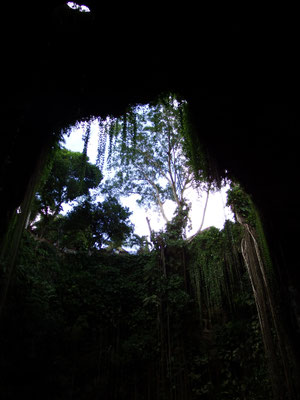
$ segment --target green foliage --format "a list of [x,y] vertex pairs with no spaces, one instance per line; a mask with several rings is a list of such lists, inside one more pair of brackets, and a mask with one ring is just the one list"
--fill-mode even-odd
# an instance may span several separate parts
[[[212,227],[201,232],[188,243],[185,239],[185,229],[188,223],[189,206],[184,200],[184,188],[194,182],[195,177],[201,181],[206,167],[200,159],[196,160],[198,168],[193,174],[183,154],[183,131],[187,128],[185,104],[169,96],[156,105],[128,111],[122,121],[111,120],[100,128],[110,134],[110,145],[114,144],[123,153],[111,154],[111,163],[119,168],[111,188],[141,194],[141,203],[163,203],[167,198],[177,202],[177,212],[164,231],[152,235],[154,249],[150,250],[146,237],[133,236],[127,208],[121,206],[112,191],[103,203],[90,200],[89,189],[98,185],[101,179],[100,169],[89,164],[86,155],[89,133],[87,128],[83,155],[59,148],[36,196],[36,209],[43,216],[39,237],[30,231],[25,232],[14,278],[0,328],[0,381],[3,399],[17,398],[23,392],[32,398],[57,399],[156,399],[168,400],[225,399],[270,399],[270,384],[267,374],[255,303],[240,251],[243,230],[239,224],[227,221],[222,231]],[[229,194],[229,203],[249,222],[253,215],[251,203],[238,186],[234,186]],[[111,250],[121,245],[127,239],[139,247],[138,254],[111,254]],[[77,205],[65,216],[59,214],[61,204],[78,198]],[[103,163],[103,155],[99,154],[98,164]],[[168,175],[164,184],[159,179]]]
[[202,304],[198,306],[205,308],[207,316],[210,320],[212,311],[222,305],[224,296],[227,291],[227,279],[224,260],[224,232],[219,231],[216,227],[211,227],[198,235],[193,241],[190,246],[191,250],[190,271],[195,287],[198,293],[201,287],[201,292],[197,296],[202,299]]
[[239,185],[235,184],[230,189],[227,193],[227,205],[231,207],[232,211],[241,218],[242,216],[242,223],[247,223],[250,227],[254,229],[256,239],[258,243],[261,254],[270,279],[274,273],[272,262],[261,218],[257,209],[252,201],[250,197]]
[[209,165],[207,157],[205,153],[203,145],[199,139],[199,135],[193,128],[190,117],[189,112],[189,107],[187,103],[184,104],[180,111],[180,117],[182,130],[182,134],[184,138],[183,145],[183,149],[186,156],[189,164],[193,170],[196,180],[201,181],[206,180],[204,181],[211,182],[212,180],[209,171]]
[[[56,245],[59,249],[73,251],[86,251],[102,247],[107,241],[114,242],[117,248],[131,235],[133,228],[129,220],[130,213],[128,208],[121,206],[116,199],[111,196],[101,203],[94,203],[90,196],[90,189],[97,187],[102,179],[102,174],[98,167],[89,163],[86,153],[89,136],[89,128],[85,134],[83,154],[71,152],[65,149],[58,148],[54,155],[51,166],[36,195],[35,202],[32,212],[32,219],[36,218],[36,214],[40,213],[40,219],[34,222],[34,233]],[[78,203],[64,216],[60,214],[62,204],[76,199]]]
[[263,356],[263,344],[261,338],[259,324],[257,318],[253,317],[242,320],[229,322],[216,330],[216,344],[217,358],[216,362],[219,369],[219,374],[217,379],[214,383],[218,388],[215,399],[235,399],[246,398],[250,400],[263,399],[269,398],[270,390],[270,383],[268,378],[266,362]]
[[170,248],[172,247],[179,248],[183,248],[185,245],[185,230],[189,220],[188,213],[189,215],[189,206],[184,202],[181,207],[177,207],[177,208],[171,221],[167,222],[165,229],[158,232],[152,232],[151,240],[157,250],[161,247],[166,247]]
[[[257,318],[255,302],[249,280],[240,253],[240,242],[242,238],[242,230],[238,224],[227,221],[222,232],[213,227],[199,234],[190,244],[189,261],[189,266],[192,288],[200,319],[200,324],[205,340],[203,344],[204,350],[199,354],[195,353],[191,376],[195,394],[199,396],[206,396],[216,399],[238,399],[242,398],[257,399],[269,398],[270,386],[259,323]],[[212,372],[218,370],[218,375]]]
[[53,157],[52,164],[47,173],[47,178],[43,180],[36,194],[32,212],[32,220],[38,213],[45,219],[50,219],[58,214],[63,203],[68,203],[81,196],[89,196],[89,190],[98,186],[102,178],[102,174],[98,167],[88,162],[88,157],[84,154],[72,152],[62,148],[58,148]]
[[150,243],[148,240],[147,236],[140,236],[136,234],[132,234],[129,240],[129,246],[132,248],[137,248],[137,253],[140,254],[149,253],[150,251]]
[[[3,398],[9,398],[9,393],[16,393],[15,376],[19,376],[18,388],[37,397],[56,399],[69,396],[79,400],[87,397],[109,399],[114,398],[156,398],[193,400],[198,398],[237,399],[242,395],[248,399],[268,398],[268,384],[255,308],[250,288],[244,280],[240,258],[228,257],[229,249],[238,248],[239,234],[238,225],[228,221],[223,231],[213,228],[202,233],[186,249],[182,243],[165,240],[163,248],[140,255],[110,255],[104,249],[90,253],[84,249],[74,255],[61,253],[50,241],[38,242],[31,233],[25,232],[14,283],[11,289],[0,332],[1,360],[2,374],[1,379]],[[241,279],[232,282],[234,310],[224,299],[229,264],[234,261],[231,271],[241,272]],[[78,226],[83,223],[89,205],[83,203],[73,223]],[[201,295],[200,304],[196,292],[196,271],[199,271],[198,279]],[[208,303],[212,317],[210,322],[206,324]],[[200,271],[205,261],[212,270]],[[199,327],[199,304],[201,309],[203,320]],[[162,249],[164,254],[165,270],[161,261]],[[205,298],[208,289],[212,293]],[[190,272],[188,277],[185,264]]]
[[179,241],[184,238],[185,238],[185,231],[190,220],[189,221],[189,216],[190,206],[186,202],[182,202],[180,206],[176,209],[173,217],[171,221],[168,222],[166,226],[166,236],[168,243],[168,244],[172,244],[172,241]]
[[228,171],[221,171],[216,161],[203,142],[201,142],[201,136],[195,127],[191,116],[189,103],[184,102],[180,110],[181,129],[184,140],[183,141],[183,149],[188,163],[194,175],[195,181],[200,183],[205,182],[213,187],[221,189],[224,181],[228,179]]
[[250,198],[238,184],[233,184],[227,192],[227,206],[231,207],[233,212],[243,218],[246,222],[252,226],[255,226],[256,221],[256,217],[253,205]]
[[64,220],[62,226],[62,231],[64,236],[61,244],[67,246],[84,249],[99,248],[110,241],[114,242],[118,248],[130,235],[134,230],[128,218],[132,214],[127,207],[122,207],[115,198],[109,196],[105,201],[96,203],[86,200],[73,208],[67,215]]

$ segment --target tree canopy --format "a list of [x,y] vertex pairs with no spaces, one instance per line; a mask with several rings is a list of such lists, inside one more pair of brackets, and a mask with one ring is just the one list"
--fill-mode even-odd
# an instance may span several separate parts
[[104,244],[113,246],[116,248],[120,247],[124,240],[129,237],[133,229],[132,225],[128,219],[131,213],[129,209],[120,205],[116,198],[110,197],[102,202],[92,202],[88,199],[74,207],[61,222],[61,226],[64,233],[64,237],[63,241],[67,247],[70,246],[83,249],[102,248]]
[[62,203],[68,203],[81,196],[89,196],[89,190],[97,187],[100,183],[102,179],[102,174],[98,167],[90,163],[87,156],[78,152],[73,152],[59,146],[54,155],[51,165],[46,171],[46,175],[42,181],[35,196],[33,210],[34,218],[38,213],[44,218],[51,219],[58,215],[62,208]]
[[154,208],[161,214],[165,222],[169,222],[164,205],[168,199],[176,204],[178,214],[184,208],[189,207],[189,203],[187,193],[190,188],[198,188],[209,192],[209,185],[202,178],[195,179],[194,173],[184,153],[185,107],[185,102],[176,100],[173,96],[168,96],[154,105],[134,108],[121,120],[115,121],[115,136],[111,137],[111,152],[109,164],[112,175],[106,182],[103,192],[121,196],[138,195],[137,203],[149,209]]
[[[133,227],[129,220],[130,212],[128,208],[121,206],[116,198],[110,196],[102,202],[94,201],[89,190],[98,187],[102,179],[102,173],[97,166],[89,162],[86,153],[73,152],[59,147],[55,152],[52,162],[47,170],[34,199],[31,216],[32,223],[35,232],[41,237],[46,238],[60,248],[71,248],[75,250],[90,250],[94,248],[101,248],[110,241],[117,247],[132,234]],[[61,214],[63,204],[69,203],[75,200],[78,201],[65,216]]]

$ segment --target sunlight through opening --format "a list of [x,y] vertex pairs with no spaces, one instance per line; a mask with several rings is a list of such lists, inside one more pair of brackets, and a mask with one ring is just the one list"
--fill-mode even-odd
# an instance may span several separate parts
[[[166,220],[171,221],[175,215],[178,204],[166,190],[171,190],[172,181],[188,178],[183,171],[186,166],[181,166],[177,160],[181,159],[184,165],[187,161],[182,150],[182,142],[174,143],[171,158],[163,154],[163,135],[154,135],[153,124],[147,120],[154,112],[149,105],[135,107],[136,118],[143,120],[142,127],[143,133],[136,133],[137,139],[137,149],[145,154],[137,162],[142,166],[155,152],[157,158],[150,160],[148,167],[155,164],[158,166],[158,171],[152,171],[152,176],[162,174],[155,182],[151,182],[149,186],[155,184],[161,191],[163,198],[163,208],[158,204],[141,206],[143,188],[138,183],[135,190],[132,186],[130,195],[118,195],[118,190],[114,187],[113,192],[119,199],[122,206],[129,208],[132,213],[130,219],[134,226],[134,233],[142,237],[147,237],[150,241],[150,225],[153,232],[158,232],[166,228]],[[117,140],[110,136],[109,132],[115,124],[122,123],[108,117],[105,121],[95,117],[89,121],[81,122],[70,128],[62,144],[67,150],[83,152],[88,131],[88,139],[85,150],[90,162],[97,164],[99,146],[105,149],[101,168],[103,175],[101,186],[108,185],[109,179],[115,179],[117,174],[124,172],[124,168],[119,165],[121,158],[121,152],[118,156],[113,154],[113,150],[109,149],[113,145],[112,141]],[[220,189],[211,189],[209,195],[205,189],[208,183],[203,182],[202,186],[192,182],[184,189],[184,198],[190,204],[189,221],[185,231],[186,238],[189,239],[199,233],[199,226],[203,230],[213,227],[222,230],[226,221],[234,221],[234,216],[230,208],[226,206],[227,192],[230,187],[230,181],[224,183]],[[163,162],[175,165],[177,161],[176,168],[181,169],[181,176],[173,169],[173,177],[169,175],[170,170],[167,166],[163,167]],[[97,189],[91,191],[98,201],[103,201],[106,195]],[[114,157],[115,170],[109,168],[109,157]],[[64,214],[72,209],[73,204],[64,204]],[[152,130],[152,147],[147,147],[150,139],[145,137]],[[138,173],[137,168],[132,168],[132,177]],[[115,144],[120,152],[122,148],[121,138],[119,144]],[[175,125],[175,115],[169,119]],[[158,143],[153,142],[156,137],[162,142]],[[145,141],[139,144],[138,140]],[[147,177],[144,182],[147,184]],[[123,129],[120,124],[119,129]],[[177,105],[174,101],[176,110]],[[146,153],[150,150],[148,156]],[[150,181],[148,176],[148,184]],[[145,196],[149,194],[145,192]]]
[[67,4],[69,8],[76,10],[78,10],[80,12],[90,12],[89,6],[88,8],[86,5],[80,5],[74,2],[68,2]]

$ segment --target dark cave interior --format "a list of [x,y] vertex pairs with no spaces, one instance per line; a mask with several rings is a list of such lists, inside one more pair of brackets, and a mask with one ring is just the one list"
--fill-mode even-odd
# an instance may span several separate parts
[[[261,215],[274,262],[277,267],[282,294],[282,302],[287,311],[286,322],[296,354],[300,330],[297,324],[299,300],[290,297],[290,287],[300,297],[300,276],[297,261],[298,229],[298,150],[297,141],[300,119],[297,93],[296,64],[292,40],[293,36],[292,27],[268,23],[253,25],[206,18],[204,10],[199,10],[192,22],[192,11],[177,10],[164,14],[152,10],[146,19],[143,13],[134,14],[129,10],[119,10],[120,16],[93,0],[86,1],[91,13],[79,13],[68,8],[64,2],[56,0],[35,6],[34,1],[18,7],[7,5],[10,18],[2,55],[5,70],[2,74],[1,163],[1,237],[5,232],[10,215],[22,201],[29,180],[43,146],[55,132],[82,118],[88,118],[93,115],[120,115],[129,104],[147,103],[163,92],[171,90],[187,100],[190,107],[193,128],[212,158],[216,161],[219,171],[229,170],[251,196]],[[191,22],[187,27],[182,25],[188,18]]]

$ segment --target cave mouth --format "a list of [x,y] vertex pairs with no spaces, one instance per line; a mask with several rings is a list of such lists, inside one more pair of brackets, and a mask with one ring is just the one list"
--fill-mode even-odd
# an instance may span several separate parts
[[[185,236],[191,240],[196,233],[203,229],[209,229],[212,225],[222,230],[226,220],[235,220],[230,207],[226,206],[226,193],[230,186],[230,179],[224,179],[220,187],[215,186],[208,190],[209,184],[203,176],[197,185],[183,149],[183,126],[181,126],[183,117],[183,109],[175,110],[179,105],[174,95],[173,108],[173,115],[166,116],[167,109],[163,110],[163,105],[160,111],[150,104],[134,106],[125,114],[118,119],[107,117],[106,119],[96,118],[79,122],[68,128],[62,140],[61,145],[69,150],[86,153],[90,161],[99,167],[104,175],[100,186],[108,186],[108,180],[114,176],[114,185],[110,189],[104,188],[106,195],[115,194],[118,198],[122,190],[121,203],[133,212],[130,218],[135,227],[135,233],[150,240],[151,231],[156,232],[165,228],[166,224],[171,221],[179,204],[179,196],[190,204],[189,219],[189,224],[185,231]],[[123,159],[126,145],[120,141],[127,141],[127,156],[135,154],[135,163],[142,163],[148,170],[146,178],[142,176],[136,167],[131,164],[131,175],[127,173],[127,178],[122,178],[123,182],[116,180],[116,174],[124,173],[125,163]],[[160,191],[161,198],[153,198],[146,205],[142,198],[146,196],[145,187],[150,181],[153,188]],[[135,187],[124,189],[124,179],[135,180]],[[154,124],[160,120],[166,125],[158,135],[157,126],[154,133]],[[190,183],[186,188],[175,183],[176,179],[183,181],[189,179]],[[168,184],[169,191],[178,192],[177,199],[169,195],[164,199]],[[167,126],[175,131],[172,138],[167,136]],[[163,143],[168,143],[171,139],[174,143],[170,149],[164,148]],[[119,140],[114,137],[114,129],[119,129]],[[64,213],[71,209],[71,205],[64,204]],[[136,146],[140,155],[138,159],[132,146]],[[99,192],[98,199],[104,199],[105,194]],[[174,165],[172,172],[167,165]],[[150,153],[153,148],[153,153],[150,160]],[[131,162],[127,159],[127,168]],[[95,189],[92,195],[97,196]],[[123,162],[123,170],[119,166]],[[125,126],[128,131],[124,133]],[[181,164],[177,161],[181,158]]]
[[[46,389],[85,399],[88,393],[101,393],[101,398],[137,398],[194,399],[194,395],[245,396],[250,392],[257,398],[272,399],[272,393],[281,393],[280,382],[287,378],[287,386],[293,385],[288,369],[291,361],[285,351],[273,294],[273,268],[258,214],[250,198],[238,183],[233,185],[228,201],[236,217],[234,221],[227,220],[222,229],[211,227],[204,229],[190,241],[184,240],[182,227],[186,217],[186,210],[183,206],[162,232],[152,232],[152,249],[141,236],[136,254],[129,254],[120,246],[106,246],[104,232],[119,244],[118,229],[129,234],[126,209],[109,195],[108,201],[91,202],[89,188],[101,181],[106,155],[113,151],[112,144],[125,152],[124,160],[116,157],[116,163],[124,162],[125,172],[130,172],[130,157],[136,157],[131,144],[136,146],[145,158],[137,164],[142,172],[145,163],[152,172],[153,164],[163,168],[161,162],[148,162],[151,155],[160,155],[166,142],[167,154],[174,152],[175,159],[167,158],[167,165],[180,159],[181,154],[170,145],[176,142],[172,135],[166,136],[168,140],[153,143],[149,154],[149,131],[156,139],[160,130],[170,133],[163,123],[175,124],[178,108],[168,117],[169,104],[151,111],[152,124],[142,121],[144,134],[138,131],[139,118],[132,109],[118,119],[88,120],[80,124],[83,132],[80,152],[53,147],[53,156],[42,175],[43,184],[34,199],[34,208],[43,212],[43,219],[36,230],[31,228],[26,213],[35,213],[22,205],[15,219],[26,226],[19,255],[5,266],[7,272],[1,305],[6,325],[5,332],[0,331],[4,343],[9,343],[14,336],[15,320],[20,319],[21,326],[18,336],[21,348],[14,351],[8,346],[7,357],[12,357],[9,362],[25,370],[17,355],[22,354],[27,366],[21,387],[32,387],[41,392]],[[71,199],[79,190],[83,198],[77,203],[75,212],[65,216],[60,213],[62,194]],[[95,152],[96,165],[88,164],[89,145],[100,152]],[[93,122],[97,127],[98,142],[91,144]],[[39,369],[39,385],[32,379]],[[11,237],[11,251],[15,250],[15,237]],[[68,184],[59,185],[59,179],[67,179]],[[194,140],[192,149],[200,148]],[[8,292],[8,285],[10,279],[14,281]],[[10,370],[5,371],[8,383]],[[161,185],[162,192],[170,193]],[[90,246],[97,239],[98,245]],[[160,118],[161,108],[165,114]]]

